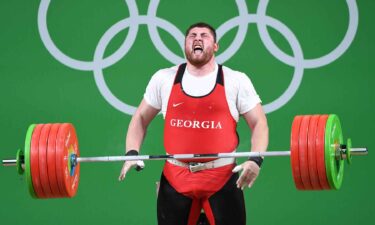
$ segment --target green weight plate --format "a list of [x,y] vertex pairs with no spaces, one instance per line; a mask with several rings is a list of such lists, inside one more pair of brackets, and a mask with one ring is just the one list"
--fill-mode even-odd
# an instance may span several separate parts
[[36,125],[34,124],[33,124],[29,126],[26,135],[24,153],[25,154],[24,158],[24,162],[26,179],[27,184],[30,195],[34,198],[37,198],[35,193],[34,190],[31,176],[30,157],[30,151],[31,139],[34,129]]
[[350,137],[348,140],[347,138],[346,151],[346,155],[347,163],[350,165],[352,162],[352,158],[351,153],[352,143]]
[[24,169],[22,167],[22,161],[24,161],[24,154],[22,150],[20,148],[17,152],[16,157],[16,162],[17,160],[16,165],[18,174],[22,175],[23,173],[24,175]]
[[343,178],[344,168],[344,161],[340,159],[338,161],[336,158],[336,151],[340,146],[343,142],[343,136],[340,122],[338,116],[334,114],[330,114],[328,118],[326,125],[325,138],[325,161],[327,178],[330,185],[332,189],[338,190],[341,186]]

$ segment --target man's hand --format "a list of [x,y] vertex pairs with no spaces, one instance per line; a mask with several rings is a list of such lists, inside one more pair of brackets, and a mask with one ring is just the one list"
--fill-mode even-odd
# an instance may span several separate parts
[[235,173],[241,171],[242,169],[242,172],[239,178],[236,183],[238,188],[241,188],[243,191],[246,186],[247,186],[250,188],[252,186],[256,179],[260,171],[260,167],[253,161],[249,161],[251,160],[245,162],[240,165],[237,166],[231,171]]
[[120,181],[124,180],[127,173],[130,169],[136,167],[137,172],[138,171],[142,170],[145,166],[144,162],[141,160],[137,160],[139,161],[127,161],[124,163],[120,173],[119,180]]

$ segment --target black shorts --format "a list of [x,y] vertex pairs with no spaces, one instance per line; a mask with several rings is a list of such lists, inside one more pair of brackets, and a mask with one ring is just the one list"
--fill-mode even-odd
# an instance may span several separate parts
[[242,190],[237,188],[236,183],[238,177],[238,173],[235,173],[219,191],[207,198],[196,199],[188,197],[177,192],[169,183],[162,173],[161,177],[157,203],[157,209],[158,225],[196,225],[202,208],[204,209],[206,215],[210,225],[246,225],[246,213],[243,194]]

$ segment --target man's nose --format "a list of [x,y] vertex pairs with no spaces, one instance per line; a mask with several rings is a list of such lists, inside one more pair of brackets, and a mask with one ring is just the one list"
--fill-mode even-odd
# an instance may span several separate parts
[[195,40],[202,40],[202,36],[198,34],[198,35],[195,36]]

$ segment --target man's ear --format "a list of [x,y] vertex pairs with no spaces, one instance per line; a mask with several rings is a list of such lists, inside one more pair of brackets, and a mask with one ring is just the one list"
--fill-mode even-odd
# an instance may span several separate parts
[[217,52],[219,48],[219,44],[217,43],[215,43],[214,46],[214,52]]

